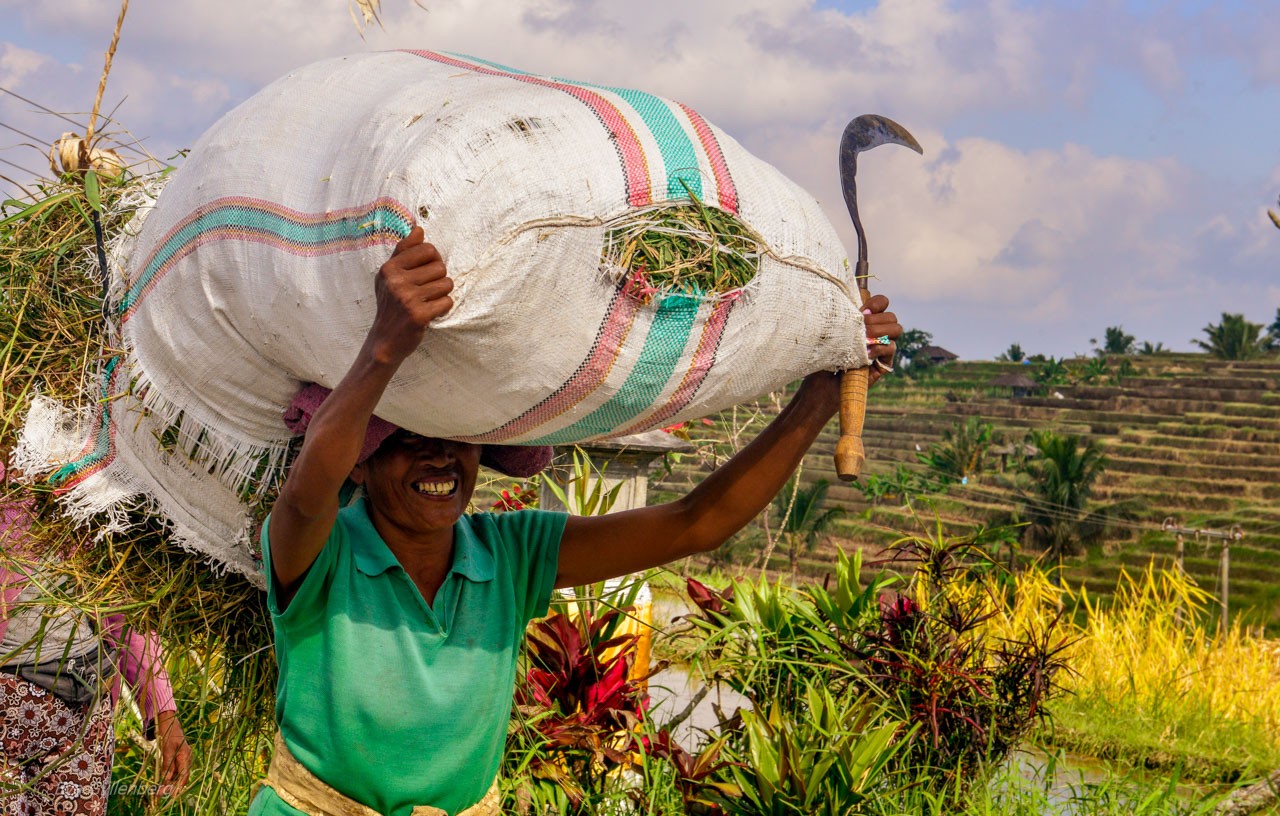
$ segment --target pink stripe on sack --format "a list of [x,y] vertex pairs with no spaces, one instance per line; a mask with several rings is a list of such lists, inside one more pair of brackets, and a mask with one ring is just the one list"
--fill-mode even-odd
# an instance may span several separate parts
[[531,75],[511,72],[469,62],[447,55],[425,50],[407,50],[406,52],[422,58],[488,75],[506,78],[564,92],[574,97],[589,107],[609,130],[622,163],[626,183],[628,204],[634,207],[652,204],[652,192],[647,159],[639,139],[631,124],[613,104],[600,94],[580,86]]
[[117,307],[123,323],[128,321],[160,281],[182,260],[199,247],[208,243],[231,240],[265,244],[290,254],[310,257],[356,250],[366,247],[393,244],[409,232],[414,220],[406,208],[394,199],[383,197],[364,205],[313,213],[300,212],[270,201],[240,196],[217,198],[201,205],[170,229],[150,253]]
[[94,418],[95,433],[90,435],[75,462],[72,477],[57,484],[54,489],[55,495],[62,495],[112,464],[116,456],[116,425],[112,418],[111,409],[115,404],[114,399],[118,394],[118,381],[124,367],[117,362],[103,384],[99,405]]
[[716,183],[719,201],[721,209],[737,214],[739,205],[737,193],[726,160],[715,136],[705,119],[690,107],[676,102],[690,120],[710,163]]
[[322,246],[305,245],[237,227],[219,227],[204,232],[198,237],[184,244],[142,289],[134,304],[123,313],[121,322],[127,322],[142,304],[146,296],[173,266],[200,247],[212,243],[232,240],[269,246],[295,256],[314,257],[357,250],[378,244],[393,245],[400,239],[392,236],[373,241],[362,239],[346,239],[330,242]]
[[481,443],[501,442],[523,434],[569,411],[603,384],[611,372],[641,306],[640,302],[625,289],[620,288],[615,294],[588,355],[571,377],[553,393],[521,415],[498,428],[480,435],[462,438],[462,441]]
[[663,406],[643,419],[619,431],[619,435],[633,434],[661,426],[690,403],[712,368],[732,308],[737,299],[737,295],[730,295],[718,301],[704,326],[691,363],[680,384]]

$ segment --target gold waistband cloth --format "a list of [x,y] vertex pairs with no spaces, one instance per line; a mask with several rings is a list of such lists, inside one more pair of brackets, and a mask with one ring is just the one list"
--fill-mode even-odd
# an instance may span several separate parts
[[[334,789],[314,775],[291,754],[281,736],[276,734],[274,755],[265,781],[284,802],[310,816],[383,816],[377,811],[350,798]],[[500,796],[495,782],[480,802],[459,812],[456,816],[500,816]],[[413,807],[412,816],[449,816],[444,809],[426,805]]]

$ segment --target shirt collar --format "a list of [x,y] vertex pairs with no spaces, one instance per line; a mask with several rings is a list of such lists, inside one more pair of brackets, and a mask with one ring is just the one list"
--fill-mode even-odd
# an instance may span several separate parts
[[[367,576],[378,576],[393,567],[403,568],[377,531],[368,515],[367,499],[362,499],[350,508],[358,533],[353,539],[352,546],[356,568]],[[494,578],[494,557],[478,539],[468,519],[464,517],[454,526],[454,550],[450,573],[456,572],[474,582],[488,582]]]

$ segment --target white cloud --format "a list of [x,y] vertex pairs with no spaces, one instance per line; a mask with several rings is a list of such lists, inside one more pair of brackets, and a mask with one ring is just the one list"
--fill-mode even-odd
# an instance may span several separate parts
[[1080,147],[1024,152],[984,139],[965,139],[950,147],[930,139],[936,145],[931,162],[912,161],[913,156],[888,154],[864,161],[865,220],[883,226],[877,243],[896,255],[912,297],[1019,302],[1048,293],[1064,278],[1087,285],[1120,273],[1123,266],[1146,266],[1168,261],[1168,247],[1152,236],[1153,228],[1175,201],[1186,172],[1166,161],[1142,161],[1096,156]]
[[1152,38],[1143,41],[1139,47],[1139,56],[1144,74],[1157,89],[1166,94],[1171,94],[1182,89],[1184,78],[1178,53],[1172,44],[1164,40]]
[[50,62],[50,58],[43,54],[20,47],[12,43],[5,42],[0,44],[0,86],[9,87],[15,87],[23,85],[26,78],[37,72],[44,66]]
[[[420,46],[475,54],[535,71],[648,90],[686,101],[823,200],[851,250],[855,246],[836,181],[835,150],[845,121],[860,112],[884,112],[908,126],[926,146],[926,157],[882,147],[863,161],[859,181],[873,264],[896,304],[916,309],[943,342],[965,353],[1006,348],[1010,323],[1033,328],[1060,354],[1117,323],[1143,338],[1181,345],[1226,303],[1276,300],[1262,279],[1275,271],[1280,232],[1258,218],[1258,191],[1224,192],[1203,164],[1171,157],[1114,156],[1071,143],[1103,129],[1090,118],[1090,106],[1115,70],[1127,72],[1168,103],[1196,83],[1197,61],[1210,54],[1247,62],[1255,82],[1280,81],[1280,18],[1255,0],[1245,0],[1237,17],[1216,7],[1189,21],[1170,6],[1136,14],[1115,0],[1036,5],[1015,0],[886,0],[857,15],[817,8],[812,0],[651,0],[642,5],[566,0],[425,0],[426,12],[409,0],[382,0],[385,30],[371,26],[361,41],[341,0],[134,0],[107,93],[107,108],[127,97],[119,119],[163,157],[192,142],[221,112],[293,67],[345,52]],[[118,6],[94,0],[35,3],[0,0],[0,9],[41,41],[0,44],[0,80],[39,91],[39,100],[61,110],[87,111]],[[1035,142],[1040,149],[1015,147],[1026,133],[1003,133],[997,120],[1004,114],[1066,122],[1061,136]],[[0,98],[0,120],[55,138],[66,125]],[[1277,166],[1261,198],[1267,204],[1280,186]],[[1116,120],[1105,128],[1122,134],[1128,123]]]

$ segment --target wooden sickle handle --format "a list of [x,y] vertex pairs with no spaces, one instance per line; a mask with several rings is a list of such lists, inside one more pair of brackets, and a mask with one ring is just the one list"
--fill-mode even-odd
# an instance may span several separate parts
[[[859,477],[866,459],[865,449],[862,439],[865,417],[870,368],[845,370],[841,375],[840,433],[834,457],[837,474],[842,481],[854,481]],[[860,288],[860,295],[864,308],[870,297],[870,291]]]

